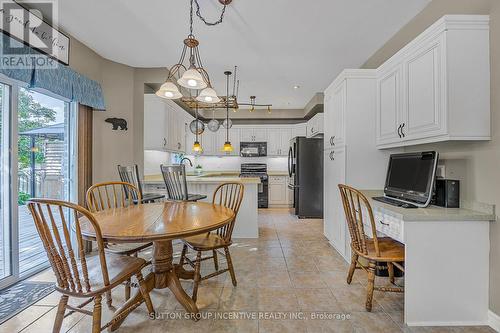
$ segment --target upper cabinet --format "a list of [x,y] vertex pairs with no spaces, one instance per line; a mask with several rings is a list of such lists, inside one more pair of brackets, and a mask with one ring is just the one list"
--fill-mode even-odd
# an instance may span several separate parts
[[287,156],[288,154],[289,142],[292,136],[292,128],[268,128],[267,154],[270,156]]
[[307,128],[306,137],[310,138],[315,137],[319,135],[322,135],[324,131],[324,114],[322,113],[318,113],[312,117],[307,123]]
[[144,94],[144,149],[151,150],[158,150],[176,152],[184,152],[186,149],[186,130],[188,119],[188,114],[172,101],[162,99],[153,94]]
[[377,88],[376,140],[378,149],[453,140],[490,140],[490,74],[489,51],[489,16],[473,15],[448,15],[439,20],[401,50],[378,69]]
[[162,99],[153,94],[144,94],[144,150],[167,150],[167,118],[166,105]]
[[241,129],[240,138],[240,142],[267,142],[268,138],[268,133],[267,128],[257,128],[259,127],[252,128],[246,127]]

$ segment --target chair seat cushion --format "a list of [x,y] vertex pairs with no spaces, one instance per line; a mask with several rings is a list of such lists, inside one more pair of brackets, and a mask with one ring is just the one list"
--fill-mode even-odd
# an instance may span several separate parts
[[391,238],[387,237],[379,237],[378,241],[380,253],[380,257],[377,257],[376,254],[374,241],[371,239],[366,240],[366,244],[369,258],[381,261],[393,261],[397,262],[400,261],[404,261],[405,257],[405,250],[404,245],[398,242]]
[[231,245],[222,239],[219,235],[211,233],[204,233],[204,234],[188,237],[182,240],[188,246],[195,250],[209,250]]
[[106,252],[123,255],[131,255],[135,253],[145,249],[153,245],[151,244],[153,243],[124,243],[118,244],[112,243],[108,243],[107,245]]

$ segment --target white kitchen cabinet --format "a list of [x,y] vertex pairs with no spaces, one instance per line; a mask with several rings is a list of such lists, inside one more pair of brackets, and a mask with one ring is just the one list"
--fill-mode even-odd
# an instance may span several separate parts
[[[345,184],[362,189],[383,188],[389,155],[392,151],[377,149],[374,140],[376,130],[374,125],[375,119],[377,79],[376,70],[345,70],[339,76],[325,91],[325,133],[327,133],[324,154],[324,234],[330,242],[346,260],[350,262],[350,238],[346,224],[338,184]],[[329,139],[335,135],[331,145]]]
[[267,152],[268,156],[287,156],[288,154],[289,142],[291,138],[292,132],[291,128],[268,128]]
[[249,127],[243,127],[245,128],[241,128],[240,137],[240,142],[267,142],[268,138],[268,132],[267,128],[261,128],[257,127],[253,128]]
[[446,15],[426,30],[380,67],[377,86],[377,145],[379,149],[454,140],[489,140],[491,136],[490,129],[490,70],[489,47],[489,16],[473,15]]
[[286,188],[287,190],[286,178],[285,176],[269,176],[269,205],[272,206],[287,205]]
[[217,133],[212,132],[207,129],[205,129],[205,131],[200,135],[199,136],[199,140],[202,147],[202,151],[201,155],[207,156],[211,156],[218,155],[218,154],[222,147],[217,147]]
[[283,175],[284,176],[269,176],[269,205],[272,207],[289,207],[289,196],[287,184],[287,176]]
[[349,243],[347,238],[345,216],[339,190],[338,184],[344,184],[346,171],[345,147],[333,150],[325,150],[324,155],[324,234],[331,243],[337,250],[341,254],[345,256],[347,252],[347,245]]
[[292,138],[299,137],[305,137],[307,134],[307,123],[301,123],[293,125],[292,130]]
[[312,117],[307,123],[307,129],[306,136],[309,138],[315,137],[324,133],[324,114],[322,113],[318,113]]
[[401,139],[400,129],[403,122],[403,117],[402,108],[403,104],[402,99],[402,65],[398,64],[385,72],[381,72],[377,81],[377,115],[376,119],[377,141],[377,145],[389,144],[397,142]]
[[167,150],[167,141],[166,137],[167,133],[167,118],[166,105],[162,99],[153,94],[144,94],[144,149],[149,150]]

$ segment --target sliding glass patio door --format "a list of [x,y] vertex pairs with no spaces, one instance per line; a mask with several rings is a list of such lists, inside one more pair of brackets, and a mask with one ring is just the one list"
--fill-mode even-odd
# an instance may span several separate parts
[[11,216],[11,182],[10,167],[11,161],[10,157],[11,147],[11,119],[10,114],[11,104],[10,106],[11,86],[0,83],[0,283],[12,279],[12,273],[11,238],[12,231]]
[[76,202],[76,126],[77,114],[73,104],[60,98],[30,90],[13,82],[9,84],[0,84],[1,125],[0,130],[1,145],[0,154],[1,165],[0,184],[0,289],[48,267],[49,263],[44,249],[26,204],[30,198],[39,197],[71,201]]

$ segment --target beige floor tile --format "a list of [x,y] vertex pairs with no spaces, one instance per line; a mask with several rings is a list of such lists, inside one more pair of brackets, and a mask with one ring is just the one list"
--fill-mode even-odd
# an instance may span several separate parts
[[300,310],[305,312],[320,311],[337,312],[339,313],[343,311],[343,309],[340,305],[335,298],[333,294],[328,288],[318,289],[299,289],[295,288],[295,293],[299,304]]
[[[352,283],[351,285],[347,285],[337,288],[330,288],[333,294],[341,306],[345,311],[352,312],[360,312],[365,311],[366,297],[366,288],[358,283]],[[374,297],[372,305],[372,312],[379,312],[383,311],[383,309]]]
[[355,312],[351,313],[351,322],[354,327],[356,332],[377,333],[398,332],[402,332],[402,329],[397,325],[392,320],[387,314],[380,312],[374,312],[370,313],[365,311],[363,312]]
[[292,287],[290,280],[288,271],[279,271],[267,270],[258,273],[257,279],[259,287]]
[[258,303],[259,311],[298,311],[299,309],[298,301],[293,289],[291,288],[277,288],[267,287],[265,288],[259,288],[258,297]]
[[258,311],[258,295],[259,289],[255,287],[253,288],[249,288],[238,286],[239,287],[226,286],[223,290],[220,301],[218,309],[222,311],[239,310],[254,311]]
[[[57,308],[52,308],[52,310],[48,312],[41,317],[21,332],[26,333],[37,333],[44,332],[48,328],[52,327],[57,313]],[[60,332],[67,332],[86,315],[79,313],[75,313],[63,319],[63,324]]]
[[327,288],[327,286],[320,276],[320,275],[313,272],[290,272],[290,277],[292,284],[295,288]]
[[236,332],[240,333],[255,333],[259,332],[258,321],[256,320],[242,319],[240,320],[214,320],[214,321],[211,327],[211,332],[224,333],[232,333]]
[[306,333],[306,322],[299,320],[281,320],[263,319],[258,321],[259,327],[259,333],[276,333],[291,332],[295,332],[299,333],[302,332]]
[[319,272],[316,266],[313,261],[310,260],[310,258],[304,257],[286,257],[285,259],[287,267],[290,273],[291,272],[313,272],[316,274],[320,273]]
[[0,332],[18,332],[34,322],[52,309],[52,307],[42,306],[31,306],[16,315],[5,322],[0,326]]

